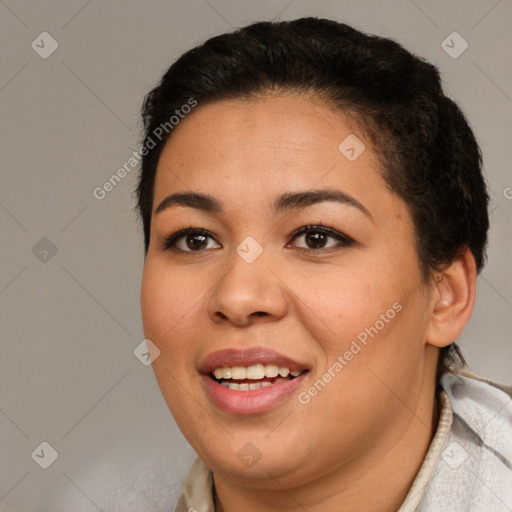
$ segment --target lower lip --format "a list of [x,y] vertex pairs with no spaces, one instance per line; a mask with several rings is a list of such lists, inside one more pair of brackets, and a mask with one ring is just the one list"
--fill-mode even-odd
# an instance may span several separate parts
[[211,399],[216,406],[226,412],[233,414],[254,414],[266,412],[276,407],[296,391],[301,384],[307,374],[307,371],[299,376],[287,381],[273,384],[270,386],[262,388],[256,390],[242,391],[231,390],[221,385],[208,376],[204,375],[202,377],[208,393]]

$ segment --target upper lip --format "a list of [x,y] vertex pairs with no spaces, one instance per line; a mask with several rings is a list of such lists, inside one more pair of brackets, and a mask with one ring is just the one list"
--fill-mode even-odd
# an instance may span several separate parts
[[213,352],[203,359],[199,367],[200,373],[207,374],[220,367],[245,366],[249,366],[257,364],[273,364],[281,367],[285,367],[292,371],[301,371],[310,369],[304,364],[296,361],[271,349],[263,347],[252,347],[247,349],[226,349]]

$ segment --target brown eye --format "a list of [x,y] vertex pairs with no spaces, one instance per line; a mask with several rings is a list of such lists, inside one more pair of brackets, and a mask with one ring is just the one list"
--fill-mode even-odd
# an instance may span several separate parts
[[[316,251],[338,247],[347,247],[355,243],[354,241],[345,235],[325,226],[305,226],[294,233],[293,238],[294,240],[303,238],[305,245],[296,247],[306,250]],[[334,242],[327,245],[329,242],[331,238]]]
[[318,231],[309,231],[305,236],[305,240],[308,245],[313,248],[323,248],[325,245],[329,236],[322,233]]
[[171,249],[184,252],[203,252],[204,250],[221,247],[219,245],[212,247],[210,241],[216,242],[210,233],[205,230],[194,228],[188,228],[179,231],[165,238],[162,244],[162,248],[165,250]]
[[207,236],[196,234],[189,234],[184,237],[185,242],[185,246],[195,251],[204,248],[208,245],[204,242],[207,240]]

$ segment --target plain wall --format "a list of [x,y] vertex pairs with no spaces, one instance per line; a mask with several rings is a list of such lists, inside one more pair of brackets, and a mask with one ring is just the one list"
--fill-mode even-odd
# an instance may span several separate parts
[[[472,371],[499,382],[512,384],[512,236],[512,200],[511,147],[512,75],[510,65],[512,2],[492,0],[420,1],[302,0],[68,1],[7,0],[0,2],[1,75],[0,79],[1,159],[0,220],[2,232],[0,290],[2,337],[0,364],[0,430],[1,434],[0,511],[76,512],[103,511],[172,511],[194,454],[175,425],[156,384],[151,367],[143,365],[132,353],[144,338],[139,309],[139,295],[143,258],[142,234],[133,211],[137,167],[101,200],[92,195],[137,151],[140,138],[139,110],[144,95],[179,54],[212,36],[257,20],[288,19],[311,15],[343,21],[365,31],[391,37],[441,68],[447,93],[458,102],[470,120],[483,151],[486,175],[492,197],[489,261],[478,281],[478,299],[474,313],[460,340]],[[441,44],[455,30],[470,44],[464,54],[452,59]],[[59,454],[49,469],[42,469],[30,454],[52,455],[42,442],[48,442]],[[42,59],[53,43],[43,32],[48,32],[58,45],[57,51]]]

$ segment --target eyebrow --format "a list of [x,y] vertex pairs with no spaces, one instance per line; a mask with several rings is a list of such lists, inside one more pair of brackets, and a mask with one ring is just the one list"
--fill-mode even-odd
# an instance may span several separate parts
[[[372,214],[357,200],[344,192],[334,189],[321,189],[310,191],[284,193],[275,200],[272,206],[272,210],[275,215],[292,210],[305,208],[312,205],[327,201],[339,202],[356,208],[372,219]],[[188,193],[177,193],[169,195],[162,200],[154,212],[157,214],[174,205],[193,208],[212,213],[223,213],[222,203],[215,198],[206,194],[195,192]]]

